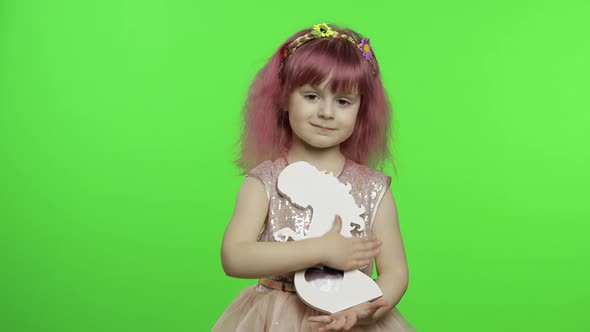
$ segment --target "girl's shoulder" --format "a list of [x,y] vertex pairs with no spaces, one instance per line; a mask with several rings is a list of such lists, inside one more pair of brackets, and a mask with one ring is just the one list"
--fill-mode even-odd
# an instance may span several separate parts
[[285,166],[284,159],[279,158],[273,161],[268,160],[261,163],[249,171],[246,177],[251,177],[257,179],[264,187],[269,197],[273,193],[276,182],[279,174]]
[[281,170],[285,167],[283,160],[280,158],[273,161],[269,160],[263,162],[253,168],[248,172],[247,176],[255,176],[265,178],[271,177]]

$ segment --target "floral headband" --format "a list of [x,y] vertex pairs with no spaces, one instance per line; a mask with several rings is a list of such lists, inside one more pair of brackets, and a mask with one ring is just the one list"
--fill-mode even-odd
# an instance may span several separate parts
[[[314,25],[311,31],[297,38],[283,48],[282,53],[281,69],[285,60],[285,59],[295,52],[296,49],[306,43],[314,39],[330,37],[335,38],[339,38],[347,40],[356,46],[361,52],[363,56],[368,62],[372,64],[372,60],[374,57],[372,48],[370,44],[370,39],[368,38],[363,39],[359,42],[355,36],[342,33],[332,29],[330,26],[325,23]],[[372,73],[375,73],[374,68]]]

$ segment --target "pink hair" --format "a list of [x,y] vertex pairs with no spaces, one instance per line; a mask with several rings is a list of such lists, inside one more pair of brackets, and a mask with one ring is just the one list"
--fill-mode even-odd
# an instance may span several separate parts
[[[295,52],[286,59],[281,69],[283,47],[298,37],[311,30],[307,29],[298,32],[283,43],[271,58],[267,65],[260,70],[250,87],[243,114],[244,118],[241,141],[241,153],[236,163],[245,173],[265,160],[274,160],[290,149],[292,133],[288,119],[287,107],[290,94],[297,88],[306,84],[319,85],[330,76],[330,89],[335,92],[349,92],[356,89],[361,94],[361,102],[354,131],[351,136],[341,144],[341,152],[349,159],[362,164],[376,166],[391,158],[388,146],[390,131],[390,106],[380,78],[379,67],[375,56],[369,63],[363,56],[360,50],[349,41],[337,38],[320,38],[312,40],[299,47]],[[350,35],[354,35],[361,41],[361,36],[352,30],[339,28],[331,24],[332,29]]]

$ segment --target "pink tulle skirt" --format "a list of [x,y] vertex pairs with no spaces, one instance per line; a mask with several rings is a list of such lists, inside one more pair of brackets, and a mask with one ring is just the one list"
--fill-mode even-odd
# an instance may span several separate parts
[[[308,322],[307,318],[311,316],[324,315],[316,310],[309,307],[302,302],[295,293],[273,290],[257,284],[244,289],[234,301],[226,309],[213,327],[212,331],[238,331],[242,332],[261,331],[279,332],[292,331],[316,331],[322,324]],[[393,310],[371,325],[355,326],[351,331],[359,332],[363,331],[414,332],[415,330],[405,319],[395,307]]]

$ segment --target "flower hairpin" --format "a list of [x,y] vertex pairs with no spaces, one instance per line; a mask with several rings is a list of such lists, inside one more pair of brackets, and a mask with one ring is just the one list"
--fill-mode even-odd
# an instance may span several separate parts
[[[283,46],[281,53],[281,61],[280,68],[283,68],[283,63],[289,56],[295,52],[295,50],[304,44],[314,39],[330,37],[333,38],[344,39],[355,45],[360,51],[365,59],[372,65],[372,61],[374,57],[373,51],[370,42],[369,38],[362,39],[360,43],[355,36],[334,30],[326,23],[322,23],[313,26],[313,28],[307,33],[297,38],[290,43]],[[373,74],[375,74],[375,70],[373,67]]]
[[328,37],[332,36],[334,33],[330,26],[329,27],[326,23],[322,23],[320,24],[314,25],[312,32],[313,33],[317,35],[321,38]]
[[361,51],[366,60],[370,61],[371,59],[372,61],[373,55],[372,48],[370,44],[370,39],[368,38],[364,38],[359,45],[359,48]]

